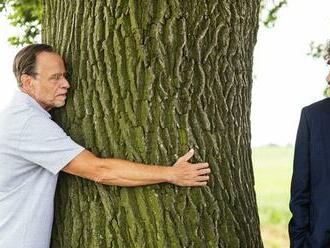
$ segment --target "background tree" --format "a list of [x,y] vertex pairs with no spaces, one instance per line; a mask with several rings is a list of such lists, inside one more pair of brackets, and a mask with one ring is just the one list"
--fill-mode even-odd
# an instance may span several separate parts
[[[22,35],[9,37],[8,41],[13,45],[19,46],[20,45],[36,43],[40,40],[40,36],[42,12],[42,7],[41,0],[0,0],[0,13],[5,12],[12,25],[23,29]],[[260,13],[260,19],[261,23],[267,27],[273,27],[277,18],[278,13],[281,8],[287,4],[287,0],[261,0]],[[314,46],[311,48],[315,49]]]
[[196,150],[195,161],[208,161],[213,171],[207,188],[182,188],[166,184],[144,187],[130,188],[105,186],[64,174],[60,177],[56,200],[56,211],[52,247],[262,247],[254,188],[250,141],[250,115],[252,76],[252,59],[258,25],[259,1],[162,1],[82,1],[45,0],[43,4],[42,41],[52,45],[65,57],[72,87],[65,107],[53,113],[54,117],[73,139],[101,157],[115,157],[146,163],[173,164],[177,157],[193,146]]

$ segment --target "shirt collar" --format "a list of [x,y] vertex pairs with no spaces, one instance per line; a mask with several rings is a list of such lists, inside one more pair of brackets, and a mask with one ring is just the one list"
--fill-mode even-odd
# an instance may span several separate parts
[[27,94],[21,91],[16,91],[15,94],[15,99],[17,96],[20,100],[21,99],[34,109],[39,111],[49,118],[51,118],[51,115],[43,108],[42,107],[36,100]]

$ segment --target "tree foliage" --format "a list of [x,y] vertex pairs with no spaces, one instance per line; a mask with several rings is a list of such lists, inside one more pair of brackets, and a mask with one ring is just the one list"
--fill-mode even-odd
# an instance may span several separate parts
[[13,36],[8,38],[9,43],[16,46],[21,45],[34,43],[40,33],[41,27],[42,9],[41,0],[0,0],[0,12],[4,12],[7,17],[10,21],[11,25],[18,27],[22,29],[23,34],[19,36]]
[[[328,50],[327,52],[328,46],[329,44],[324,43],[320,43],[313,41],[310,44],[310,50],[307,55],[312,56],[312,57],[317,59],[320,58],[325,58],[328,54]],[[326,59],[328,59],[327,57]]]
[[260,21],[267,27],[273,27],[278,17],[279,10],[284,6],[287,5],[287,0],[264,0],[261,2],[260,15]]

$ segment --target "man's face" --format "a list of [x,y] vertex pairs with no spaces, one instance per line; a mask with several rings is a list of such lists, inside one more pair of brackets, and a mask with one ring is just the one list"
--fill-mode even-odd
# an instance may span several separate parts
[[36,70],[35,68],[36,75],[31,78],[30,88],[28,93],[47,111],[54,107],[61,107],[65,105],[67,91],[70,86],[68,82],[65,77],[66,72],[64,63],[62,59],[59,55],[55,53],[46,52],[42,52],[36,56]]

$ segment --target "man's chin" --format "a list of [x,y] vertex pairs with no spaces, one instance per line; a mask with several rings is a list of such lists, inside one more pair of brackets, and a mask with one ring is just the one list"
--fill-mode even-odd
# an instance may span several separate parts
[[59,108],[64,106],[65,105],[65,101],[60,101],[62,102],[57,102],[53,105],[56,105],[53,107]]

